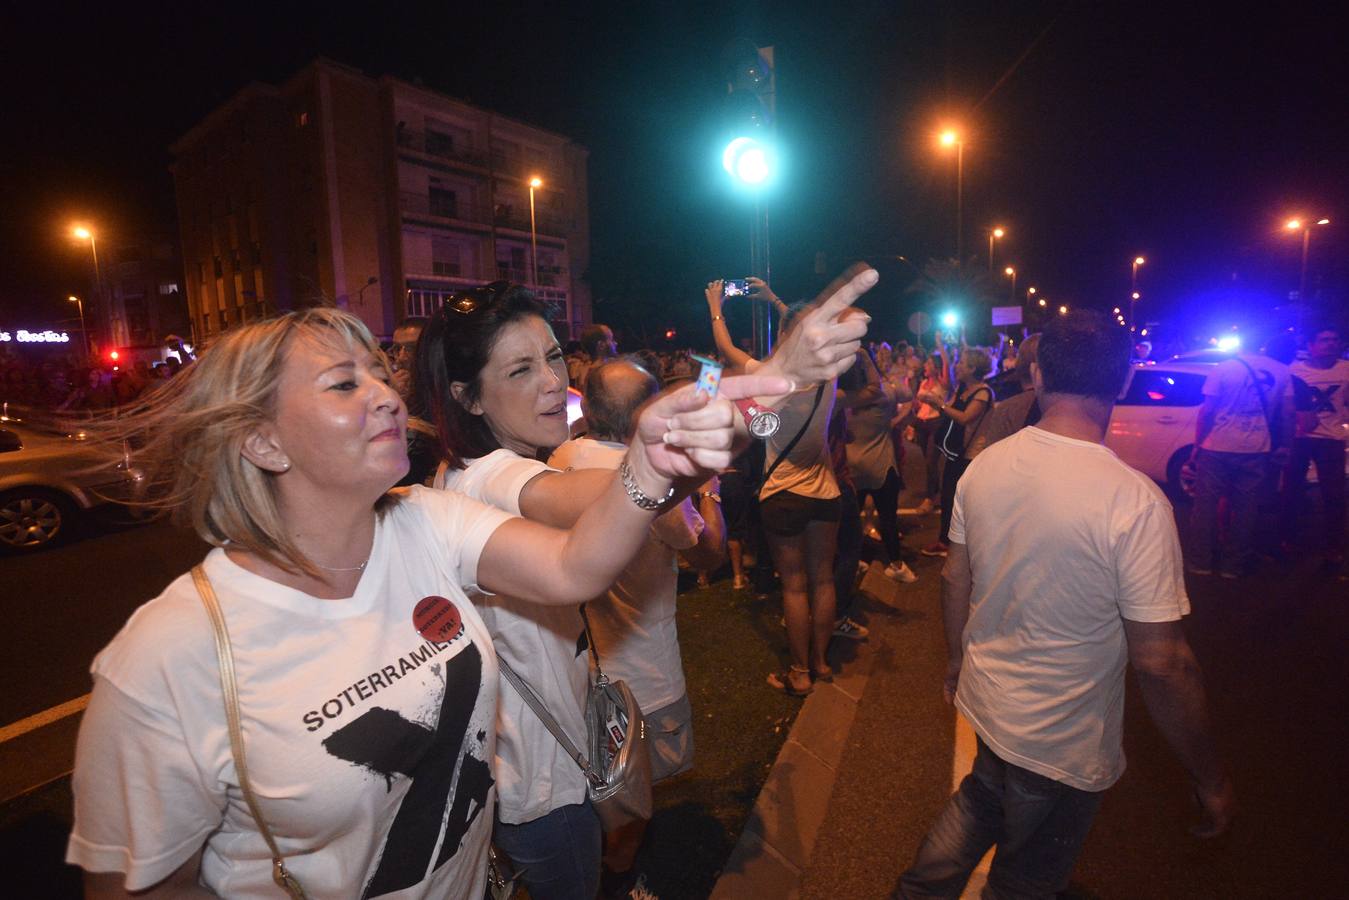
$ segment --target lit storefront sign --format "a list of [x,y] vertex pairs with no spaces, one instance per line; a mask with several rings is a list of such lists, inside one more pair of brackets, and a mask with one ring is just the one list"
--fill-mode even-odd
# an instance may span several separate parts
[[13,333],[7,330],[0,330],[0,343],[15,341],[22,343],[67,343],[71,340],[68,332],[55,332],[50,330],[38,331],[29,331],[25,329],[19,329]]

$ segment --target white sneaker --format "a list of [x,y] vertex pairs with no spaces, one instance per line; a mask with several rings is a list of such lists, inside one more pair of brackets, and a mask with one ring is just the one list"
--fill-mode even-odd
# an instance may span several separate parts
[[907,564],[901,561],[897,565],[893,563],[885,568],[884,574],[891,579],[904,583],[911,583],[916,582],[918,577]]

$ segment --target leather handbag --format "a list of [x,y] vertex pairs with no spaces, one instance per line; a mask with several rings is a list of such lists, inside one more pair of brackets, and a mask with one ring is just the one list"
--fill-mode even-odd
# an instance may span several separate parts
[[586,744],[584,751],[576,746],[536,694],[504,660],[497,657],[502,673],[581,770],[587,780],[587,796],[608,833],[633,821],[650,819],[652,814],[652,784],[650,751],[645,721],[640,708],[627,684],[621,680],[610,681],[600,668],[598,655],[586,620],[586,632],[596,670],[585,704]]

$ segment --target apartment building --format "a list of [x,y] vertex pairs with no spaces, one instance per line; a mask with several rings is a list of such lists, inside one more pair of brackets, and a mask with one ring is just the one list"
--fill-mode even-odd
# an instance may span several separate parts
[[526,284],[552,303],[554,328],[564,341],[591,321],[586,148],[566,138],[398,79],[372,77],[331,61],[317,60],[280,86],[252,83],[204,119],[171,147],[193,337],[202,343],[232,325],[284,309],[327,302],[358,314],[377,335],[387,336],[405,315],[429,315],[457,290],[501,278]]

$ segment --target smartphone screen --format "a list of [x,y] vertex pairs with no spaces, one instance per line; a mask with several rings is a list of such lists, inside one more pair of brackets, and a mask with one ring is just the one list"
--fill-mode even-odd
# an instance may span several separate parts
[[728,279],[723,282],[723,295],[729,297],[747,295],[748,289],[747,279]]

